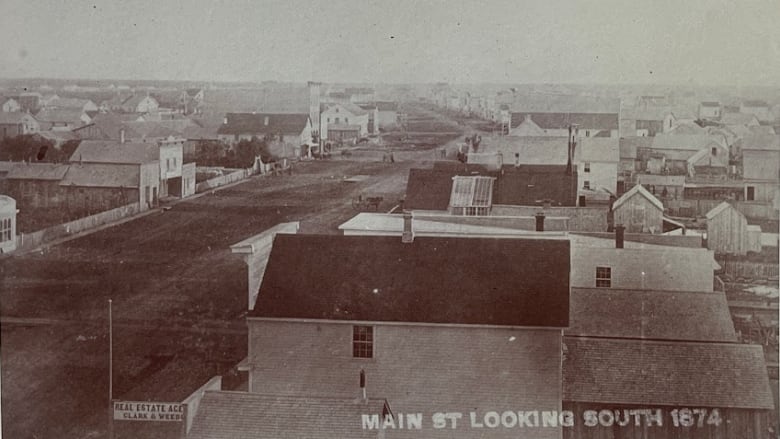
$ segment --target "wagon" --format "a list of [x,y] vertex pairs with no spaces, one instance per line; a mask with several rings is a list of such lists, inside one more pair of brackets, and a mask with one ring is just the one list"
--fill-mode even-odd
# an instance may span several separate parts
[[372,206],[374,211],[378,210],[379,206],[383,200],[383,197],[363,197],[363,195],[359,195],[357,198],[352,200],[352,207],[356,210],[360,211],[367,210]]

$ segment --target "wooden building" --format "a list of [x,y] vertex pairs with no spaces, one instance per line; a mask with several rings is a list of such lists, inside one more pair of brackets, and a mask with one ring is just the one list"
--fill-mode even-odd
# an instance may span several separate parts
[[16,201],[12,198],[5,195],[0,195],[0,254],[10,252],[16,249],[16,214],[17,216]]
[[642,185],[637,185],[624,194],[614,202],[612,207],[614,216],[614,223],[624,225],[627,233],[662,233],[664,207],[662,202],[645,189]]
[[735,207],[729,203],[724,201],[706,214],[707,226],[707,247],[720,254],[744,255],[748,252],[761,252],[760,227],[758,231],[758,239],[755,239],[755,228],[750,229],[746,217]]

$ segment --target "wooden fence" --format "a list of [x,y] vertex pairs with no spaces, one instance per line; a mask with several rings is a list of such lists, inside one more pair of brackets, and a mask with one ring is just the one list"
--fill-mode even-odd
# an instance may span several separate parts
[[128,205],[113,209],[58,225],[49,227],[32,233],[18,235],[16,252],[29,251],[54,240],[63,238],[131,216],[141,212],[140,203],[133,203]]
[[758,279],[762,279],[777,278],[779,273],[779,268],[777,263],[756,262],[735,260],[730,260],[723,258],[717,258],[718,263],[722,269],[722,274],[726,274],[733,279],[739,278]]

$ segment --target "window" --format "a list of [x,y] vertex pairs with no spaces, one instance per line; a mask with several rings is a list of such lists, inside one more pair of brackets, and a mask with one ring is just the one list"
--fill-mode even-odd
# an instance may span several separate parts
[[584,165],[584,172],[588,173],[590,172],[590,168],[591,166],[589,162],[585,162]]
[[586,130],[585,132],[585,136],[588,137],[590,137],[590,130]]
[[583,189],[588,189],[589,191],[590,187],[590,182],[587,180],[585,180],[583,185]]
[[717,156],[717,147],[712,147],[711,150],[713,156]]
[[373,358],[373,326],[353,326],[353,358]]
[[347,118],[345,118],[345,124],[349,124],[349,119]]
[[4,242],[12,240],[12,232],[11,227],[12,223],[11,218],[3,218],[0,222],[0,242]]
[[335,118],[335,122],[337,125],[340,121],[340,118],[338,117]]
[[450,202],[450,206],[453,214],[466,215],[470,216],[479,215],[488,215],[492,202],[492,194],[493,178],[484,176],[474,177],[459,176],[453,178],[453,183]]
[[598,266],[600,267],[596,267],[596,287],[603,287],[607,288],[611,287],[611,267],[604,267]]
[[327,120],[328,123],[332,122],[331,121],[330,117],[328,117]]

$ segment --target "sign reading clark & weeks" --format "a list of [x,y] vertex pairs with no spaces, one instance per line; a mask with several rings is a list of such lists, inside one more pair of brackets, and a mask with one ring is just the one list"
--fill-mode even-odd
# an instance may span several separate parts
[[136,421],[146,421],[179,422],[184,420],[185,405],[180,403],[170,402],[113,401],[113,420]]

